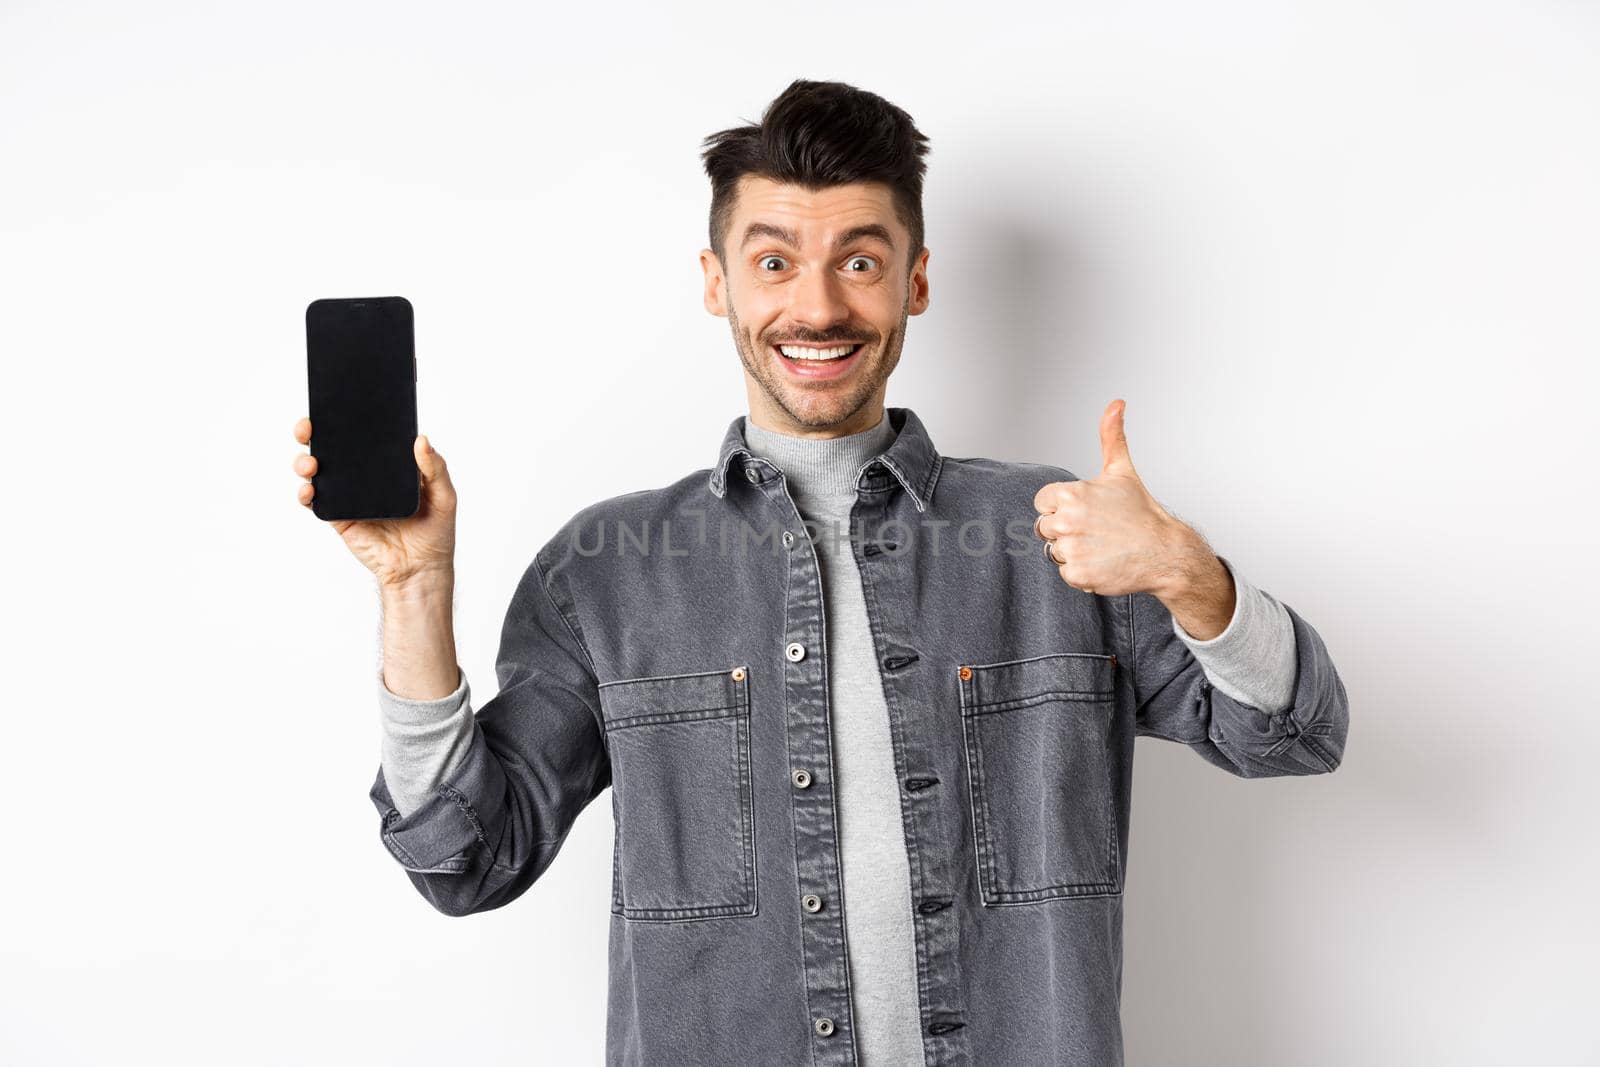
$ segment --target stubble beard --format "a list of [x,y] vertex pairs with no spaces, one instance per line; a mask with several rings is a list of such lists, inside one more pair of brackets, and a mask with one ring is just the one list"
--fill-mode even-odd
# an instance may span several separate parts
[[794,423],[807,429],[825,429],[845,422],[872,400],[899,362],[908,318],[909,298],[903,303],[900,324],[889,333],[878,361],[865,369],[846,393],[829,395],[825,400],[816,397],[810,405],[803,402],[812,395],[812,390],[786,389],[779,370],[772,363],[763,344],[759,352],[756,347],[760,342],[747,336],[730,301],[728,311],[730,327],[742,364],[772,404],[784,412]]

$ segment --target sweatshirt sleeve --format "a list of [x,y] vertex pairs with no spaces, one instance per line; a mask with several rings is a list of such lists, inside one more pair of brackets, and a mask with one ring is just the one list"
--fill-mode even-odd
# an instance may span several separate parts
[[381,669],[377,677],[381,727],[381,765],[397,810],[405,817],[423,805],[440,782],[445,781],[464,759],[472,738],[474,720],[468,683],[462,669],[455,692],[434,700],[403,699],[387,689]]
[[1289,707],[1295,680],[1296,649],[1293,625],[1283,604],[1242,578],[1236,568],[1224,557],[1218,556],[1232,576],[1236,592],[1234,612],[1227,627],[1214,638],[1202,641],[1188,634],[1174,617],[1172,631],[1190,649],[1209,681],[1227,696],[1272,714]]

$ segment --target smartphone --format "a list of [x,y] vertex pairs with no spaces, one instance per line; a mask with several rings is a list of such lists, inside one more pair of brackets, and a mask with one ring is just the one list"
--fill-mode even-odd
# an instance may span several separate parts
[[309,414],[312,426],[310,454],[317,459],[312,510],[322,520],[395,519],[413,516],[420,506],[420,476],[412,450],[417,435],[416,366],[412,304],[403,297],[316,299],[306,308]]

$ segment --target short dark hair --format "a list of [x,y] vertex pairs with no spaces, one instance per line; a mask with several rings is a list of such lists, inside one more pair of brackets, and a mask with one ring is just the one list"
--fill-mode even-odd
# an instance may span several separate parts
[[840,82],[797,79],[767,106],[759,123],[726,129],[705,138],[702,159],[712,185],[710,244],[720,262],[741,176],[752,175],[803,186],[812,190],[862,181],[879,181],[889,185],[898,217],[911,234],[910,263],[924,246],[922,188],[928,140],[915,126],[910,114],[878,95]]

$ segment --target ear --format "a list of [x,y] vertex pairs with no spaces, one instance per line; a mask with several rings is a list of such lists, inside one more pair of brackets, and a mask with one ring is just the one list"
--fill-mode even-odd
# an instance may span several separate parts
[[914,261],[911,273],[909,299],[907,313],[911,315],[919,315],[925,311],[929,304],[929,285],[927,271],[927,265],[930,253],[925,246]]
[[714,252],[708,248],[700,252],[699,257],[704,276],[704,289],[703,300],[705,308],[710,314],[720,317],[727,317],[726,281],[721,264]]

